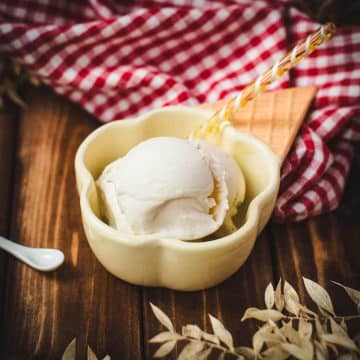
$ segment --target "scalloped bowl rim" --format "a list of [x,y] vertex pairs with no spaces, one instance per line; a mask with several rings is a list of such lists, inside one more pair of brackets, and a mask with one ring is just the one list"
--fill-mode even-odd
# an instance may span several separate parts
[[231,126],[227,126],[224,130],[223,136],[233,136],[249,142],[260,149],[269,157],[271,169],[269,180],[267,186],[251,200],[248,206],[245,222],[234,233],[212,240],[195,242],[191,241],[185,241],[174,238],[157,238],[151,234],[147,235],[131,235],[125,234],[113,228],[104,222],[95,215],[92,209],[87,195],[92,181],[96,181],[87,168],[83,160],[84,155],[88,147],[94,139],[110,129],[124,126],[130,123],[133,126],[139,126],[143,123],[150,120],[153,115],[160,112],[175,111],[187,112],[186,111],[202,113],[208,116],[212,114],[211,111],[198,108],[176,105],[153,110],[133,118],[113,121],[103,125],[93,131],[83,140],[78,149],[75,158],[75,170],[77,177],[80,173],[85,180],[81,190],[79,192],[81,208],[84,216],[109,239],[115,242],[125,243],[130,246],[137,247],[148,245],[150,242],[164,246],[174,248],[179,248],[190,251],[221,247],[233,244],[239,246],[241,245],[241,240],[246,241],[246,235],[253,227],[257,227],[260,220],[262,208],[278,189],[280,160],[276,154],[263,142],[250,134],[239,132]]

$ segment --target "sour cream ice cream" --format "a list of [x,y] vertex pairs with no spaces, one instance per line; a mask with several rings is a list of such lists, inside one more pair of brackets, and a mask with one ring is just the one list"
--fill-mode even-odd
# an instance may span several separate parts
[[151,234],[159,238],[174,238],[184,240],[195,240],[200,239],[217,231],[225,223],[229,223],[230,219],[236,212],[237,206],[244,200],[245,192],[245,183],[241,170],[229,154],[205,142],[186,140],[169,137],[157,137],[144,141],[133,148],[124,156],[109,164],[98,179],[97,184],[101,194],[104,212],[109,225],[128,235],[147,235]]

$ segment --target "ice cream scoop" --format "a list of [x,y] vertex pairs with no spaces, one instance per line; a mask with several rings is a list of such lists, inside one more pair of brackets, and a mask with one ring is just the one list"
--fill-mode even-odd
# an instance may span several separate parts
[[174,238],[184,240],[193,240],[200,239],[218,230],[227,218],[235,214],[237,205],[243,201],[245,193],[245,182],[241,171],[239,167],[229,154],[205,142],[187,140],[169,137],[156,137],[145,141],[132,148],[125,156],[114,161],[106,167],[97,182],[103,201],[103,207],[104,213],[110,225],[127,234],[136,235],[152,234],[160,238]]

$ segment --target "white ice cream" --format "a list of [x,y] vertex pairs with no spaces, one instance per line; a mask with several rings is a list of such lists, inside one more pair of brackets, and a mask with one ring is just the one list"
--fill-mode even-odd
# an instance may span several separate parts
[[226,153],[205,142],[184,140],[176,138],[164,137],[156,137],[143,142],[133,148],[123,157],[113,162],[106,167],[97,182],[103,201],[105,214],[110,225],[126,234],[137,235],[151,234],[160,238],[175,238],[183,240],[191,240],[200,239],[218,230],[225,220],[236,213],[236,206],[243,201],[245,194],[245,185],[242,173],[235,161]]

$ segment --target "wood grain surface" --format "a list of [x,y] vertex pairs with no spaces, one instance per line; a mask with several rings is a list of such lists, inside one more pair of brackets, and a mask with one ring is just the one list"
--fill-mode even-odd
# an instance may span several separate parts
[[[0,219],[1,233],[20,243],[33,246],[56,247],[64,251],[67,263],[56,272],[48,274],[38,273],[7,255],[0,254],[0,290],[1,330],[0,359],[58,359],[69,342],[76,336],[78,342],[76,358],[84,360],[88,343],[100,358],[109,353],[113,359],[150,359],[156,348],[146,341],[162,329],[150,310],[150,301],[167,312],[178,329],[186,323],[195,323],[209,330],[208,312],[221,319],[232,332],[236,343],[250,344],[251,334],[257,328],[255,322],[240,323],[241,315],[248,306],[262,306],[265,287],[269,281],[277,281],[280,276],[288,280],[304,294],[301,276],[306,276],[328,285],[330,280],[335,280],[360,289],[360,271],[358,257],[360,251],[358,218],[360,203],[357,187],[359,180],[359,168],[353,169],[343,204],[339,210],[298,224],[281,225],[269,224],[258,239],[250,258],[237,273],[218,287],[201,292],[183,293],[157,288],[144,288],[133,286],[113,277],[100,265],[91,252],[82,229],[78,197],[76,192],[73,165],[75,151],[80,143],[98,124],[91,116],[45,88],[28,90],[25,96],[28,106],[18,117],[14,111],[0,117],[0,173],[2,181]],[[349,303],[338,288],[330,285],[330,291],[336,294],[336,307],[347,314]],[[168,358],[174,360],[175,353]]]
[[[17,129],[17,113],[12,106],[8,113],[0,113],[0,177],[1,181],[0,186],[0,235],[8,236],[9,232],[9,229],[13,188],[12,184],[13,180],[15,157],[15,145]],[[6,275],[8,256],[4,253],[0,251],[0,325],[4,323],[3,314],[3,308],[6,285]]]

